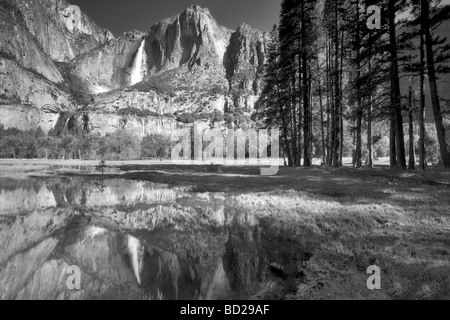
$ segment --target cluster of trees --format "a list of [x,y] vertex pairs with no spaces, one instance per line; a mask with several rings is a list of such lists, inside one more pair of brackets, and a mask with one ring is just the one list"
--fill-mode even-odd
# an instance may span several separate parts
[[[22,131],[15,129],[6,129],[0,124],[0,158],[7,159],[55,159],[70,160],[74,159],[87,160],[99,160],[120,161],[144,159],[170,159],[171,151],[175,144],[169,135],[153,133],[141,138],[124,129],[120,129],[111,134],[101,135],[78,130],[69,131],[65,129],[61,134],[52,129],[47,135],[40,127],[36,130]],[[194,128],[191,128],[192,157],[194,155]],[[247,157],[249,157],[250,143],[247,137],[245,148]],[[209,144],[208,140],[203,142],[203,151],[205,151]],[[237,143],[233,147],[237,156]],[[224,148],[224,157],[228,151]]]
[[214,110],[216,111],[209,113],[205,112],[199,113],[184,113],[177,115],[177,121],[180,122],[187,124],[191,124],[197,121],[202,120],[209,120],[215,122],[223,122],[224,120],[224,116],[222,112],[218,110]]
[[[142,109],[134,108],[128,107],[130,108],[124,108],[117,111],[119,115],[127,116],[130,115],[140,117],[160,117],[162,116],[158,113],[147,109]],[[165,117],[172,118],[175,116],[171,113],[167,113],[163,115]]]
[[159,134],[150,134],[143,138],[141,145],[142,154],[142,158],[147,159],[157,159],[155,158],[163,159],[167,159],[170,157],[170,153],[172,144],[171,137]]
[[234,110],[229,110],[225,112],[225,114],[218,110],[210,113],[205,112],[199,113],[188,113],[176,114],[177,121],[186,124],[192,124],[197,121],[206,120],[210,121],[214,123],[219,123],[224,122],[228,128],[236,128],[234,127],[242,128],[245,130],[250,127],[253,121],[251,117],[247,115],[244,110],[240,109]]
[[46,138],[45,134],[41,129],[35,130],[25,131],[23,132],[19,130],[14,128],[5,130],[3,126],[0,123],[0,158],[37,158],[40,151],[40,145]]
[[[367,155],[367,165],[373,166],[373,156],[377,148],[376,144],[388,133],[390,165],[400,169],[408,169],[406,158],[409,154],[409,168],[415,168],[417,152],[420,168],[425,169],[427,152],[433,152],[434,136],[437,140],[439,162],[450,169],[450,151],[446,139],[446,126],[443,117],[443,99],[439,97],[438,76],[449,72],[448,64],[450,45],[436,30],[444,22],[449,19],[450,7],[437,0],[284,0],[281,6],[280,25],[272,30],[265,76],[265,84],[258,106],[258,119],[267,127],[280,127],[284,151],[290,166],[311,165],[313,156],[320,156],[323,163],[337,167],[342,166],[344,156],[350,152],[355,167],[363,166],[363,154]],[[430,87],[429,94],[434,122],[433,135],[425,124],[426,86]],[[377,18],[377,11],[367,12],[372,5],[380,9],[379,21],[372,21],[375,29],[368,22]]]
[[0,124],[0,158],[17,159],[71,159],[94,160],[130,160],[154,158],[169,158],[171,142],[167,136],[160,134],[152,134],[142,139],[126,130],[118,130],[114,133],[103,136],[99,134],[88,133],[66,132],[57,135],[53,129],[46,135],[40,127],[36,130],[22,131],[15,129],[5,129]]

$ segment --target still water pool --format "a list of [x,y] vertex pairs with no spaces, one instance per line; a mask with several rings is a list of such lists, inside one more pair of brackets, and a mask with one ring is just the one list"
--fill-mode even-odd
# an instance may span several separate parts
[[[217,299],[248,299],[261,288],[268,267],[267,250],[263,240],[264,229],[254,214],[242,210],[223,194],[197,193],[154,183],[119,179],[103,179],[85,176],[55,176],[51,177],[30,177],[18,180],[0,177],[0,299]],[[73,283],[73,270],[80,269],[80,289],[71,289],[69,283]]]

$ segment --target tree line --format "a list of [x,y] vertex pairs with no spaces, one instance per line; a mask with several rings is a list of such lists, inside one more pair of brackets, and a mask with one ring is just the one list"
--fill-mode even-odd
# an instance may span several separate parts
[[170,154],[171,141],[169,137],[163,134],[150,134],[142,138],[135,135],[127,130],[121,129],[113,133],[103,136],[78,130],[71,132],[66,131],[58,134],[52,129],[47,135],[40,127],[36,130],[21,131],[14,128],[6,129],[0,124],[0,158],[5,159],[59,159],[70,160],[74,159],[85,160],[119,160],[123,161],[128,160],[151,159],[167,159]]
[[[320,157],[323,164],[336,167],[342,166],[344,156],[351,156],[354,167],[362,167],[365,154],[367,166],[372,167],[377,145],[386,135],[389,142],[389,158],[391,167],[402,169],[414,169],[417,162],[421,170],[425,169],[427,161],[434,152],[433,148],[437,142],[437,159],[445,168],[450,168],[450,152],[446,137],[450,129],[448,120],[444,119],[446,101],[440,95],[439,78],[449,73],[450,43],[437,30],[450,19],[450,6],[436,0],[282,0],[279,26],[275,26],[270,34],[263,91],[257,105],[258,119],[263,126],[281,128],[282,148],[290,166],[311,166],[313,157]],[[369,28],[368,22],[372,16],[366,9],[375,5],[380,8],[380,28]],[[427,103],[432,111],[433,127],[426,123],[425,113]]]

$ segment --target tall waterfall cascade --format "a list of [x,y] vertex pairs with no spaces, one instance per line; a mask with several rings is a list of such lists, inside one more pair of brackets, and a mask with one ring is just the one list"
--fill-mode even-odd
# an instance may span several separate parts
[[128,236],[128,248],[130,256],[131,263],[133,270],[135,276],[138,283],[141,284],[140,274],[142,270],[143,262],[142,251],[141,244],[139,240],[131,236]]
[[144,39],[141,44],[138,50],[134,61],[133,62],[131,73],[130,85],[132,86],[138,83],[143,81],[146,72],[147,56],[145,52],[145,39]]

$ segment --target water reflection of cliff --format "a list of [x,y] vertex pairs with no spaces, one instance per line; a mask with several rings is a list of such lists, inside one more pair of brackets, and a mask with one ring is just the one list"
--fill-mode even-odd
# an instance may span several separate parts
[[[0,181],[0,299],[84,299],[91,298],[114,299],[143,299],[232,299],[247,298],[255,292],[262,280],[265,264],[261,247],[261,230],[255,218],[235,206],[223,196],[215,194],[195,194],[145,182],[133,182],[122,180],[99,181],[76,178],[46,178],[19,183]],[[82,289],[78,291],[69,291],[66,285],[68,266],[78,265],[82,272]]]

